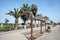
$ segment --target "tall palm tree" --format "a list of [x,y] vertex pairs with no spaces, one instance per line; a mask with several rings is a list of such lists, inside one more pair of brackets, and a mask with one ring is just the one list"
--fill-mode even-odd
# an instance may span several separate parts
[[20,12],[21,13],[21,17],[24,22],[24,26],[25,24],[28,19],[30,11],[30,6],[29,8],[28,4],[23,4],[23,8],[22,6]]
[[40,33],[42,33],[42,24],[43,20],[41,19],[43,19],[43,15],[41,14],[39,14],[37,15],[40,20]]
[[37,14],[37,15],[41,20],[43,16],[42,14]]
[[50,20],[49,19],[46,15],[44,18],[45,24],[45,31],[46,29],[46,21]]
[[21,15],[22,13],[21,17],[24,22],[24,24],[25,24],[29,17],[30,16],[31,20],[31,26],[30,24],[31,28],[31,40],[33,40],[33,30],[32,21],[33,23],[32,19],[32,15],[30,15],[31,12],[31,10],[29,6],[27,5],[29,4],[23,4],[23,6],[20,11]]
[[14,8],[14,11],[10,11],[10,12],[6,14],[13,16],[15,19],[15,28],[17,31],[18,27],[18,19],[21,15],[20,14],[20,10],[19,12],[18,8],[16,8],[18,9]]
[[[31,10],[34,16],[35,18],[36,16],[37,10],[37,6],[34,4],[31,5]],[[35,28],[36,26],[36,19],[35,21]]]

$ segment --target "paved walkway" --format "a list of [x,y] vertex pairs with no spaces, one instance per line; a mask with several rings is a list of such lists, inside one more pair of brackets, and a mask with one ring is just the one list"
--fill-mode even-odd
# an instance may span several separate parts
[[[21,29],[23,30],[19,30],[15,31],[17,30],[8,32],[3,33],[5,32],[0,33],[0,40],[29,40],[25,37],[27,36],[25,36],[21,33],[28,32],[31,30],[29,29]],[[51,33],[45,33],[40,37],[34,40],[60,40],[60,25],[58,25],[52,29]],[[38,30],[37,29],[39,30],[39,28],[34,28],[34,30]]]
[[51,33],[45,33],[40,37],[35,40],[60,40],[60,25],[55,26],[52,30]]
[[[5,32],[1,32],[0,35],[0,40],[28,40],[27,37],[22,33],[28,33],[29,34],[31,29],[29,27],[28,29],[24,29],[11,31]],[[34,32],[38,31],[40,29],[38,28],[34,28],[35,31]]]

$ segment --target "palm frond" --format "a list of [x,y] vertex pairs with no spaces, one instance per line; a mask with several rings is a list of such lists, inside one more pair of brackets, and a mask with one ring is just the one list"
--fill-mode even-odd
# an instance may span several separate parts
[[12,16],[14,16],[14,12],[12,11],[8,12],[10,13],[5,13]]
[[37,6],[33,4],[32,3],[31,10],[34,16],[36,16],[37,8]]

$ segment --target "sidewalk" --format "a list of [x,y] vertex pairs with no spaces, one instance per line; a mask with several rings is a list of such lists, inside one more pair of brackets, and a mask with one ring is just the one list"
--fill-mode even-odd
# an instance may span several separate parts
[[[22,33],[30,33],[31,29],[29,27],[28,29],[24,29],[11,31],[5,32],[1,32],[0,35],[0,40],[28,40],[24,34]],[[33,32],[35,32],[40,29],[38,28],[32,28],[36,31]]]
[[51,33],[45,33],[40,37],[35,40],[60,40],[60,25],[55,26],[52,30]]
[[[26,33],[29,34],[31,30],[30,28],[26,29],[16,30],[13,31],[5,32],[0,33],[0,40],[28,40],[24,34],[22,33]],[[41,30],[39,29],[41,28],[36,28],[38,27],[34,28],[33,27],[34,33],[35,33]],[[45,33],[41,36],[42,38],[41,39],[45,39],[46,38],[42,36],[47,36],[45,37],[49,36],[47,34],[49,33]],[[45,29],[45,27],[43,27],[43,32]],[[38,38],[36,39],[39,40],[40,40],[40,37]],[[28,35],[27,34],[27,36],[28,36]]]

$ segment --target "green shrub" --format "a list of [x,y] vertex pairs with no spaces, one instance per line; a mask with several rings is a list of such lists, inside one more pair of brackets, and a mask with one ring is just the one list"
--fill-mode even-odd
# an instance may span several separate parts
[[49,29],[44,30],[49,33],[52,31]]
[[0,32],[5,31],[9,31],[14,30],[14,28],[12,24],[3,24],[3,27],[0,27]]
[[18,29],[23,29],[23,27],[18,27]]

